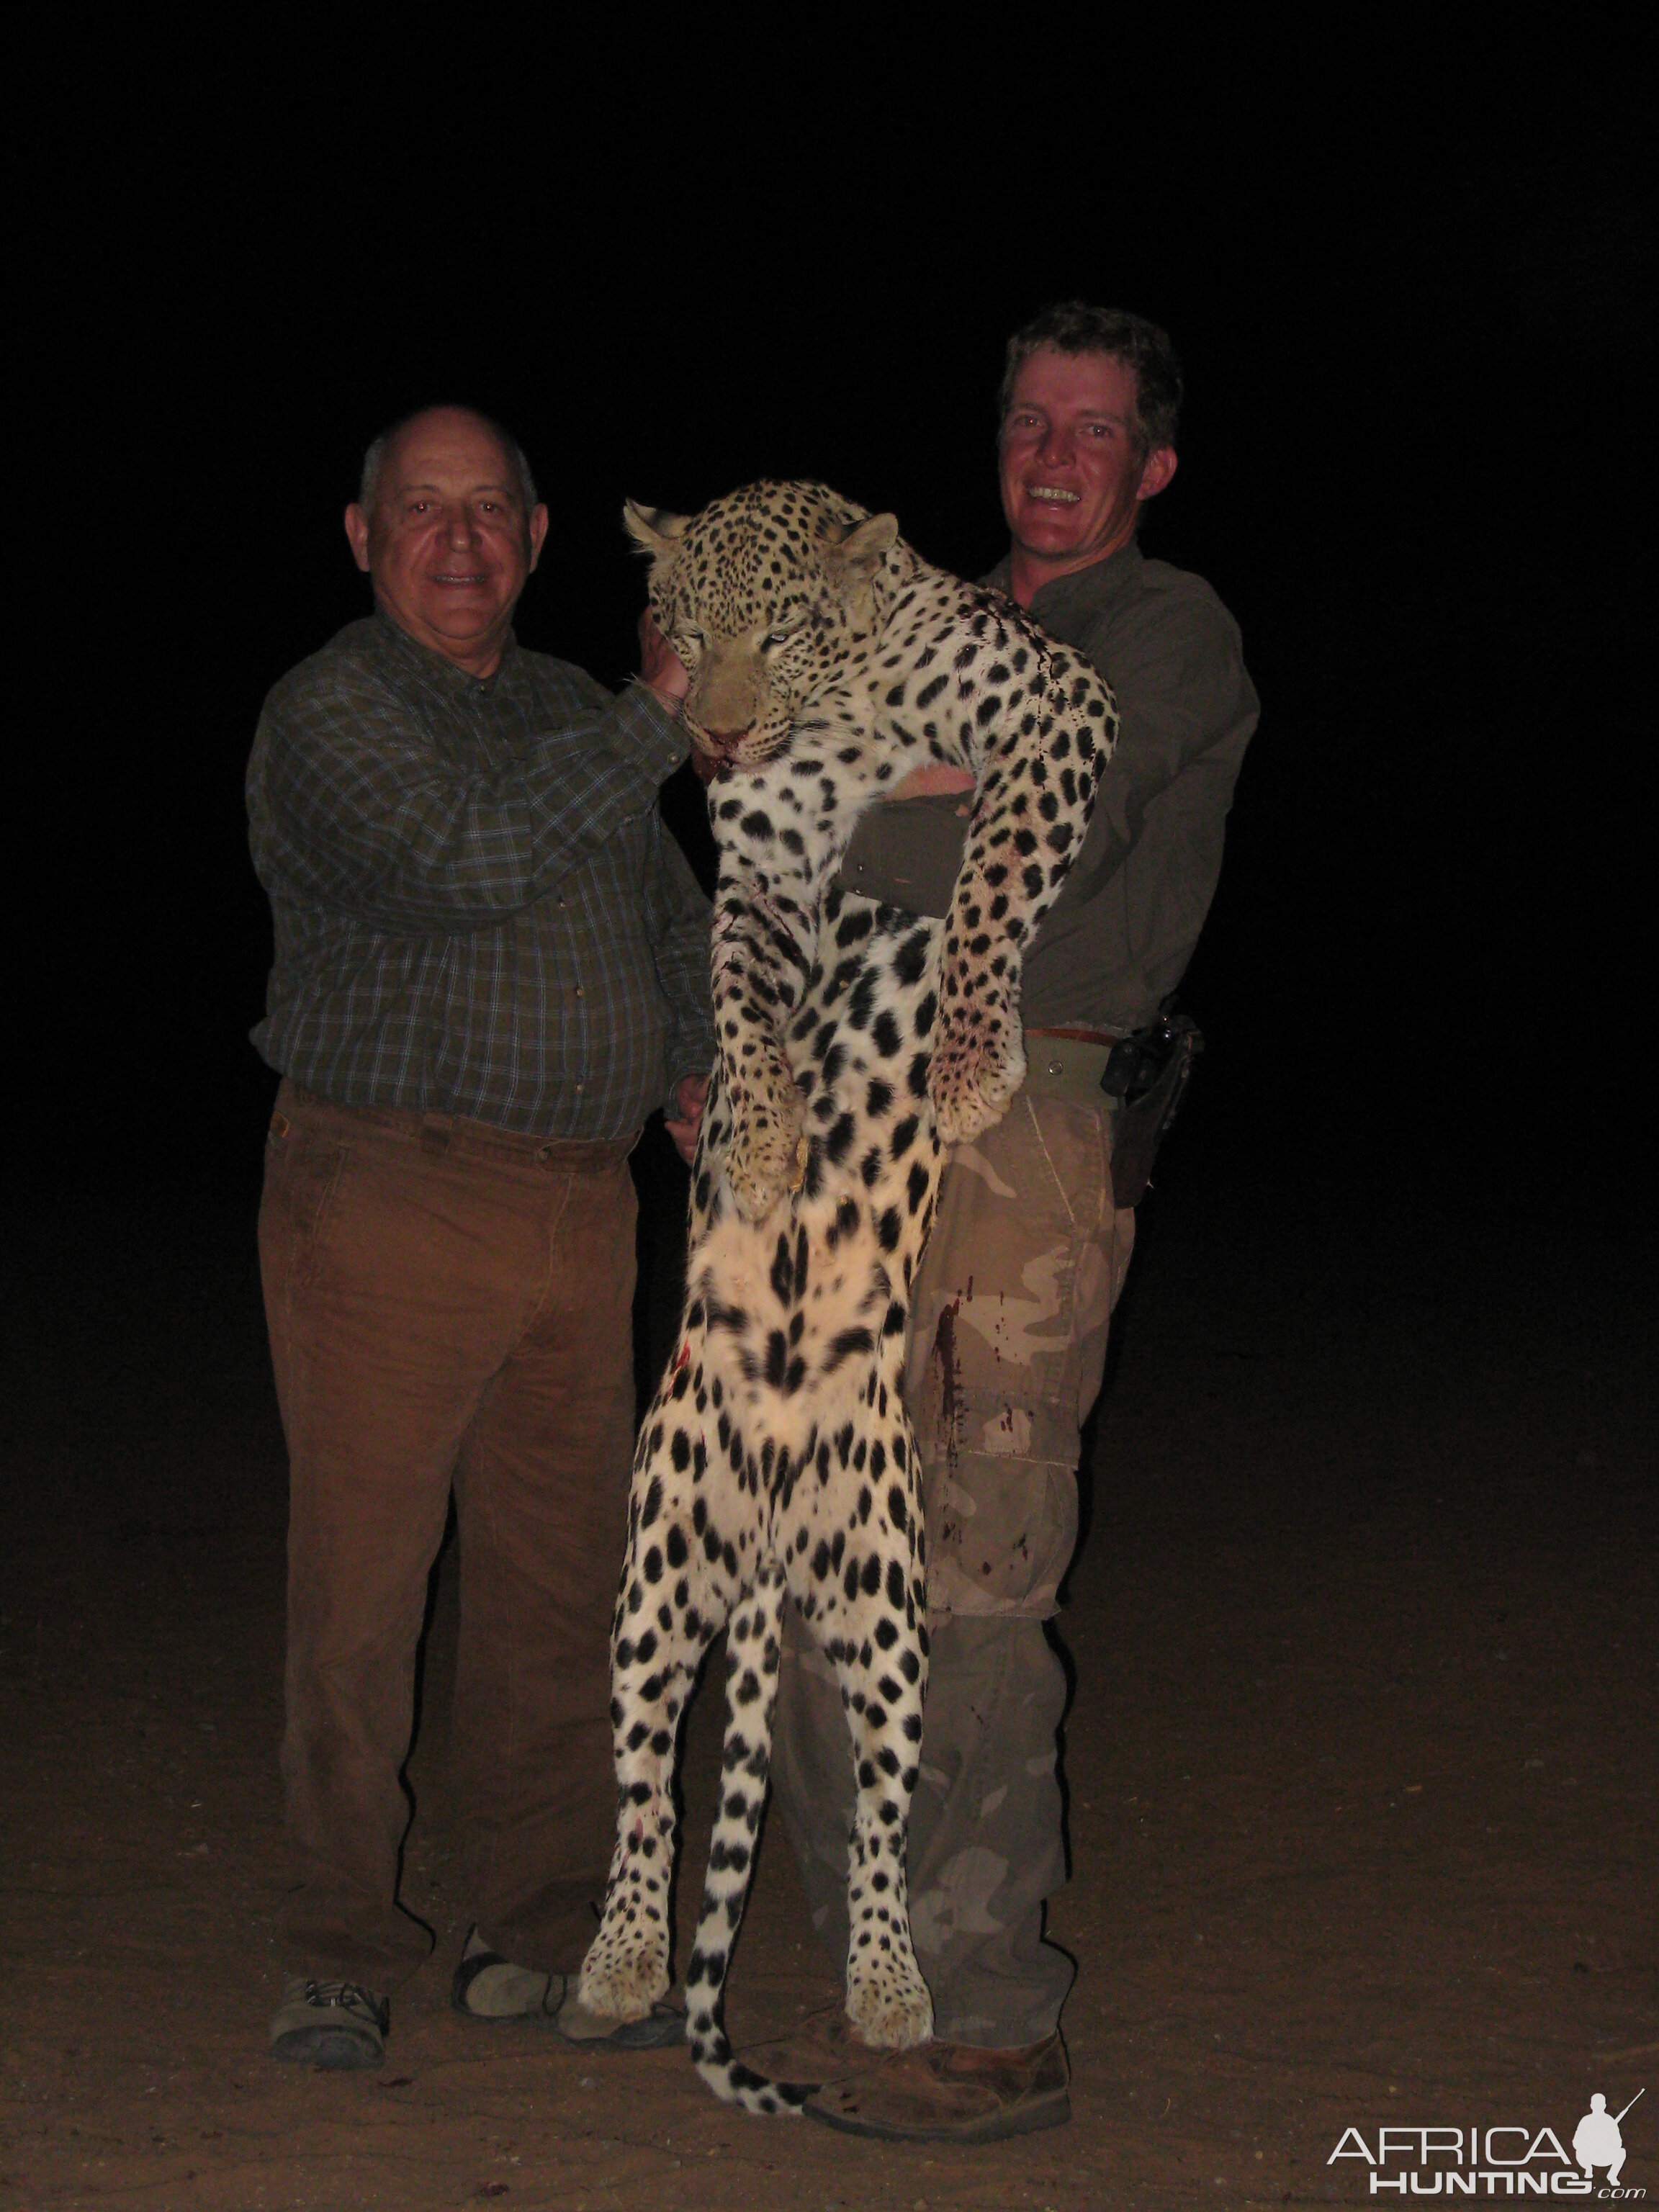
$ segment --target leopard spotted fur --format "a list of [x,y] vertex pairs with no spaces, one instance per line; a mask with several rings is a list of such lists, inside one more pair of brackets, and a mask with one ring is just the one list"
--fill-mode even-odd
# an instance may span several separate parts
[[[720,763],[709,798],[721,855],[711,957],[719,1052],[694,1163],[687,1300],[675,1351],[640,1436],[611,1655],[619,1826],[601,1928],[583,1965],[582,1999],[603,2016],[641,2018],[669,1986],[668,1893],[676,1838],[672,1776],[680,1717],[705,1648],[729,1624],[723,1790],[686,1983],[693,2057],[716,2094],[759,2112],[794,2110],[808,2088],[762,2078],[732,2058],[721,2002],[766,1793],[784,1604],[792,1597],[840,1677],[859,1784],[849,1856],[847,2014],[866,2044],[902,2049],[931,2033],[931,2002],[909,1941],[905,1866],[908,1814],[921,1743],[927,1648],[919,1457],[899,1394],[910,1288],[932,1218],[943,1144],[969,1140],[1003,1114],[1024,1074],[1018,1007],[1022,951],[1080,845],[1118,716],[1102,678],[1001,595],[928,566],[898,536],[896,523],[810,483],[759,483],[685,518],[629,507],[629,527],[652,556],[651,605],[693,676],[684,713],[696,745]],[[848,894],[833,879],[858,814],[918,764],[966,765],[979,779],[950,917],[934,921]]]

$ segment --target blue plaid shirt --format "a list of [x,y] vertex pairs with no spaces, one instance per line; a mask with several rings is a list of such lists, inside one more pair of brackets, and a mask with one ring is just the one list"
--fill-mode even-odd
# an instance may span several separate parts
[[709,993],[709,907],[657,809],[657,788],[684,755],[685,741],[653,693],[638,684],[615,697],[576,666],[509,644],[496,675],[481,682],[422,648],[379,613],[349,625],[270,691],[258,725],[246,783],[254,866],[275,913],[276,958],[255,1043],[270,1065],[333,1101],[451,1113],[528,1134],[605,1141],[632,1133],[684,1074],[708,1071],[715,1052]]

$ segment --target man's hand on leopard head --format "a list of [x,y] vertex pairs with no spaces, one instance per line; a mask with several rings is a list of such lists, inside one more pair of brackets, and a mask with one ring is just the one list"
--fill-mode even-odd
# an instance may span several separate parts
[[688,671],[659,627],[648,605],[641,613],[637,625],[641,650],[641,678],[672,714],[678,711],[689,692],[690,678]]

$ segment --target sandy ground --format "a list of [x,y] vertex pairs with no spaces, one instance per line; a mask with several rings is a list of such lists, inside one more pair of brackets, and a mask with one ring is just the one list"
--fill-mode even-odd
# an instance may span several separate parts
[[[1152,1201],[1094,1447],[1092,1516],[1060,1628],[1078,1673],[1066,1744],[1073,1873],[1050,1924],[1081,1968],[1064,2023],[1074,2072],[1073,2124],[1012,2145],[958,2153],[865,2144],[802,2122],[752,2122],[717,2106],[678,2051],[605,2062],[449,2012],[447,1984],[462,1929],[445,1739],[455,1593],[441,1571],[429,1642],[406,1893],[440,1947],[399,2005],[385,2072],[342,2078],[276,2067],[263,2049],[275,1993],[283,1474],[243,1209],[200,1198],[14,1225],[4,1316],[6,1541],[0,1554],[5,2027],[0,2045],[0,2206],[531,2208],[1173,2207],[1374,2202],[1364,2160],[1330,2158],[1351,2127],[1375,2150],[1381,2125],[1573,2129],[1595,2089],[1630,2114],[1624,2184],[1659,2197],[1654,1408],[1652,1288],[1634,1239],[1551,1219],[1450,1223],[1339,1196],[1286,1206],[1191,1173]],[[730,1999],[739,2043],[834,1998],[781,1833],[766,1848]],[[690,1881],[700,1881],[717,1717],[702,1699],[689,1752]]]

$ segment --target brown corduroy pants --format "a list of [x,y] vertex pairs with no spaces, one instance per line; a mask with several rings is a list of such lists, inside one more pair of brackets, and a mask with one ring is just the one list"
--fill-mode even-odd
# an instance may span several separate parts
[[503,1955],[545,1971],[573,1970],[590,1942],[613,1842],[616,1799],[609,1716],[608,1632],[623,1547],[633,1413],[631,1334],[635,1207],[625,1143],[542,1142],[453,1117],[335,1105],[284,1082],[270,1128],[260,1226],[262,1273],[276,1386],[290,1459],[286,1729],[281,1753],[293,1877],[284,1928],[291,1970],[395,1989],[428,1954],[428,1932],[396,1902],[398,1858],[409,1810],[398,1776],[410,1745],[416,1648],[428,1581],[454,1490],[460,1541],[460,1641],[453,1735],[464,1834],[465,1908]]

